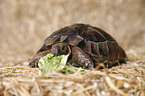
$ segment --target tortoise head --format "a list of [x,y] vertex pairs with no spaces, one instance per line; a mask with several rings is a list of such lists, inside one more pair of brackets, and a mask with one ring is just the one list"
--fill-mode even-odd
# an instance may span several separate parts
[[69,45],[68,45],[65,43],[59,43],[52,45],[52,48],[50,50],[50,52],[56,56],[64,54],[68,54],[69,53],[70,55],[71,51]]

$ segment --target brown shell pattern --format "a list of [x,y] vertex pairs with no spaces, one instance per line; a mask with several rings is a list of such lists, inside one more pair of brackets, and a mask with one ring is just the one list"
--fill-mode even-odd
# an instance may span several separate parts
[[39,53],[45,51],[50,50],[52,45],[55,44],[64,42],[65,43],[71,46],[75,46],[81,48],[83,52],[84,52],[90,56],[92,60],[95,65],[95,66],[99,63],[105,63],[107,67],[110,67],[117,63],[125,62],[127,59],[127,57],[124,50],[120,47],[114,38],[107,33],[101,29],[87,24],[73,24],[75,25],[68,26],[61,29],[55,32],[51,35],[45,40],[43,45],[37,53]]

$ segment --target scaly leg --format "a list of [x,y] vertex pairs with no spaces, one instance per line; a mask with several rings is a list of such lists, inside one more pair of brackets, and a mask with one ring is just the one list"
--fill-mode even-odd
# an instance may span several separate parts
[[73,47],[72,50],[72,65],[78,67],[86,68],[90,69],[94,69],[94,64],[91,59],[89,55],[82,51],[83,50],[78,47]]

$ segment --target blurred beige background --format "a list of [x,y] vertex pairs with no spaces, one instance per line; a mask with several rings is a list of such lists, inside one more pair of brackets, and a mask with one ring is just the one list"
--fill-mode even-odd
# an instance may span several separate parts
[[143,48],[139,51],[144,51],[145,45],[145,0],[0,0],[0,49],[1,55],[5,55],[8,52],[15,51],[13,52],[23,53],[34,54],[42,45],[45,38],[58,29],[71,24],[76,23],[86,23],[94,26],[98,26],[113,36],[117,41],[125,50],[129,50],[132,48]]

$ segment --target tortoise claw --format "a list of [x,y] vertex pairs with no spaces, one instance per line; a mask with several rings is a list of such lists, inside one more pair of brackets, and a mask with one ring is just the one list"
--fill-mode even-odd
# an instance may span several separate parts
[[[93,70],[94,69],[94,64],[88,54],[88,55],[84,52],[79,47],[74,47],[72,48],[72,60],[74,65],[75,64],[75,65],[77,64],[77,66],[81,67],[91,69]],[[76,64],[75,63],[76,63]]]
[[73,24],[75,25],[67,26],[65,27],[56,31],[47,38],[46,38],[42,47],[38,50],[37,55],[35,55],[33,59],[30,61],[29,65],[32,67],[38,67],[38,62],[40,58],[50,52],[55,55],[70,54],[71,54],[69,58],[72,62],[76,63],[75,66],[79,66],[85,68],[91,69],[93,70],[95,66],[99,63],[104,63],[105,65],[106,66],[111,67],[115,65],[116,61],[120,63],[127,60],[127,57],[124,50],[121,48],[113,37],[101,29],[97,27],[92,26],[87,24]]

